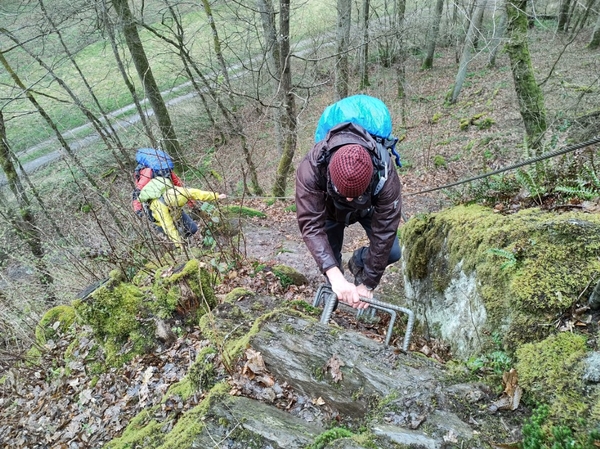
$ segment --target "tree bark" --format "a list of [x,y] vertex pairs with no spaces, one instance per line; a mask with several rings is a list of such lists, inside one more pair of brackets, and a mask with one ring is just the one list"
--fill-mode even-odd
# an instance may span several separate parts
[[31,204],[24,188],[20,180],[12,160],[6,137],[6,130],[2,112],[0,109],[0,165],[6,176],[7,182],[10,189],[17,201],[19,209],[17,217],[12,211],[8,209],[6,202],[2,200],[3,206],[2,214],[10,222],[17,235],[26,243],[34,257],[34,263],[39,275],[39,281],[45,289],[46,301],[49,304],[53,303],[56,299],[53,287],[54,280],[44,261],[45,252],[42,243],[42,239],[33,214],[31,210]]
[[406,0],[397,0],[396,9],[396,28],[395,32],[397,41],[398,53],[396,67],[397,91],[397,98],[401,100],[401,124],[404,125],[406,121],[406,103],[405,84],[406,82],[405,71],[406,51],[403,37],[404,33],[406,4]]
[[344,98],[348,96],[349,88],[349,45],[351,25],[351,13],[352,5],[351,0],[337,0],[337,56],[335,74],[335,90],[336,100]]
[[600,47],[600,13],[597,18],[595,26],[589,43],[587,47],[589,49],[594,50]]
[[111,0],[119,16],[124,37],[140,80],[144,88],[145,93],[151,105],[157,120],[163,139],[163,146],[165,150],[177,159],[181,160],[181,155],[180,146],[173,127],[169,113],[153,74],[145,51],[138,32],[134,17],[129,7],[128,0]]
[[283,135],[281,115],[282,113],[282,93],[280,88],[281,68],[281,51],[278,36],[273,5],[271,0],[257,0],[257,7],[260,14],[265,42],[265,51],[268,71],[272,84],[272,99],[271,103],[277,149],[280,156],[283,154]]
[[474,50],[474,43],[477,35],[480,31],[485,8],[486,0],[478,0],[472,16],[464,44],[462,55],[461,55],[459,68],[449,103],[453,104],[456,103],[466,76],[468,65],[471,61]]
[[490,67],[495,67],[497,55],[500,48],[500,43],[505,34],[506,30],[506,12],[505,8],[501,5],[499,9],[497,10],[500,14],[500,19],[495,27],[491,45],[491,49],[490,54],[488,65]]
[[369,86],[368,61],[369,37],[369,28],[370,0],[363,0],[363,40],[361,50],[360,72],[361,74],[360,88],[363,89]]
[[571,0],[562,0],[560,7],[557,27],[558,31],[566,31],[566,25],[568,22],[570,7]]
[[[252,189],[256,195],[262,195],[263,191],[259,182],[256,166],[252,158],[252,154],[248,145],[243,124],[235,112],[229,114],[233,127],[233,132],[239,137],[243,152],[249,172]],[[218,32],[210,4],[207,0],[202,0],[203,7],[209,21],[213,37],[213,44],[215,52],[225,84],[227,93],[234,109],[236,109],[233,99],[232,93],[232,89],[228,73],[228,69],[222,53],[221,45],[221,41],[219,37]]]
[[527,0],[507,0],[506,4],[507,18],[507,31],[509,40],[506,47],[510,60],[514,83],[519,105],[520,112],[525,126],[528,149],[532,155],[538,155],[542,147],[541,139],[547,128],[546,115],[543,94],[536,81],[527,42],[528,19],[526,12],[526,6]]
[[147,118],[146,114],[141,105],[140,99],[136,91],[135,86],[128,74],[120,55],[115,34],[114,26],[109,17],[106,0],[102,0],[101,5],[102,22],[105,26],[104,28],[107,32],[112,51],[114,56],[122,78],[131,96],[143,127],[152,147],[158,147],[158,143],[155,137]]
[[436,0],[433,19],[427,41],[427,53],[421,67],[424,71],[433,68],[433,62],[436,44],[439,33],[441,18],[442,17],[444,0]]
[[295,98],[293,92],[292,79],[290,61],[291,54],[290,49],[290,0],[280,0],[280,32],[281,40],[280,44],[281,66],[281,88],[283,95],[284,111],[281,115],[282,128],[283,134],[283,151],[278,166],[272,195],[276,198],[283,197],[285,194],[287,179],[291,170],[293,158],[297,144],[296,127],[296,115]]

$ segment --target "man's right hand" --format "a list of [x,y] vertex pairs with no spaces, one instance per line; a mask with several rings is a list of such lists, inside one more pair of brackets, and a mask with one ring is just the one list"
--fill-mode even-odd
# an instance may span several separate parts
[[331,289],[336,295],[339,301],[343,302],[356,309],[365,309],[369,307],[369,304],[360,300],[359,292],[357,286],[347,281],[343,274],[337,266],[335,266],[327,270],[326,274],[331,284]]

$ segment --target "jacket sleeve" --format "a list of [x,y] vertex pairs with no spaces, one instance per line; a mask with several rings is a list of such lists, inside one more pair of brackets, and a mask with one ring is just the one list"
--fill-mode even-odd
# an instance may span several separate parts
[[[184,185],[180,178],[178,176],[174,171],[171,171],[171,179],[173,183],[174,186],[179,187],[184,187]],[[190,198],[187,204],[190,208],[194,206],[194,200]]]
[[301,163],[297,169],[296,178],[296,211],[299,228],[304,241],[322,273],[326,271],[333,266],[337,266],[337,262],[328,240],[325,230],[326,212],[325,199],[327,194],[318,185],[318,176],[317,167],[312,164],[308,156]]
[[397,172],[393,166],[389,168],[388,179],[384,187],[380,193],[375,206],[372,221],[372,235],[368,249],[365,256],[364,277],[364,285],[369,288],[374,288],[378,285],[386,267],[391,249],[396,238],[401,217],[401,185]]

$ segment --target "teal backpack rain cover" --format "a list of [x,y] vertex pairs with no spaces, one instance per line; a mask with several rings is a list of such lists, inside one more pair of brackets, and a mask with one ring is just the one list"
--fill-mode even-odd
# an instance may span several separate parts
[[401,167],[400,157],[395,148],[398,139],[392,135],[392,122],[390,113],[386,105],[380,99],[370,96],[362,94],[358,94],[344,98],[326,108],[323,112],[318,122],[315,134],[315,142],[319,142],[325,138],[330,130],[339,124],[349,122],[359,125],[365,129],[376,141],[391,152],[395,158],[396,166]]

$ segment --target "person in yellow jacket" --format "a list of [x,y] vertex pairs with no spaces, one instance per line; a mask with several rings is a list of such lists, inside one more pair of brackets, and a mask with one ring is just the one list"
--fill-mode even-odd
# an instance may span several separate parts
[[191,217],[183,211],[182,207],[191,201],[213,201],[226,198],[226,195],[193,188],[187,188],[174,185],[170,179],[163,177],[155,177],[143,187],[139,195],[139,200],[143,203],[147,204],[156,226],[179,248],[183,247],[184,240],[197,232],[198,227]]

